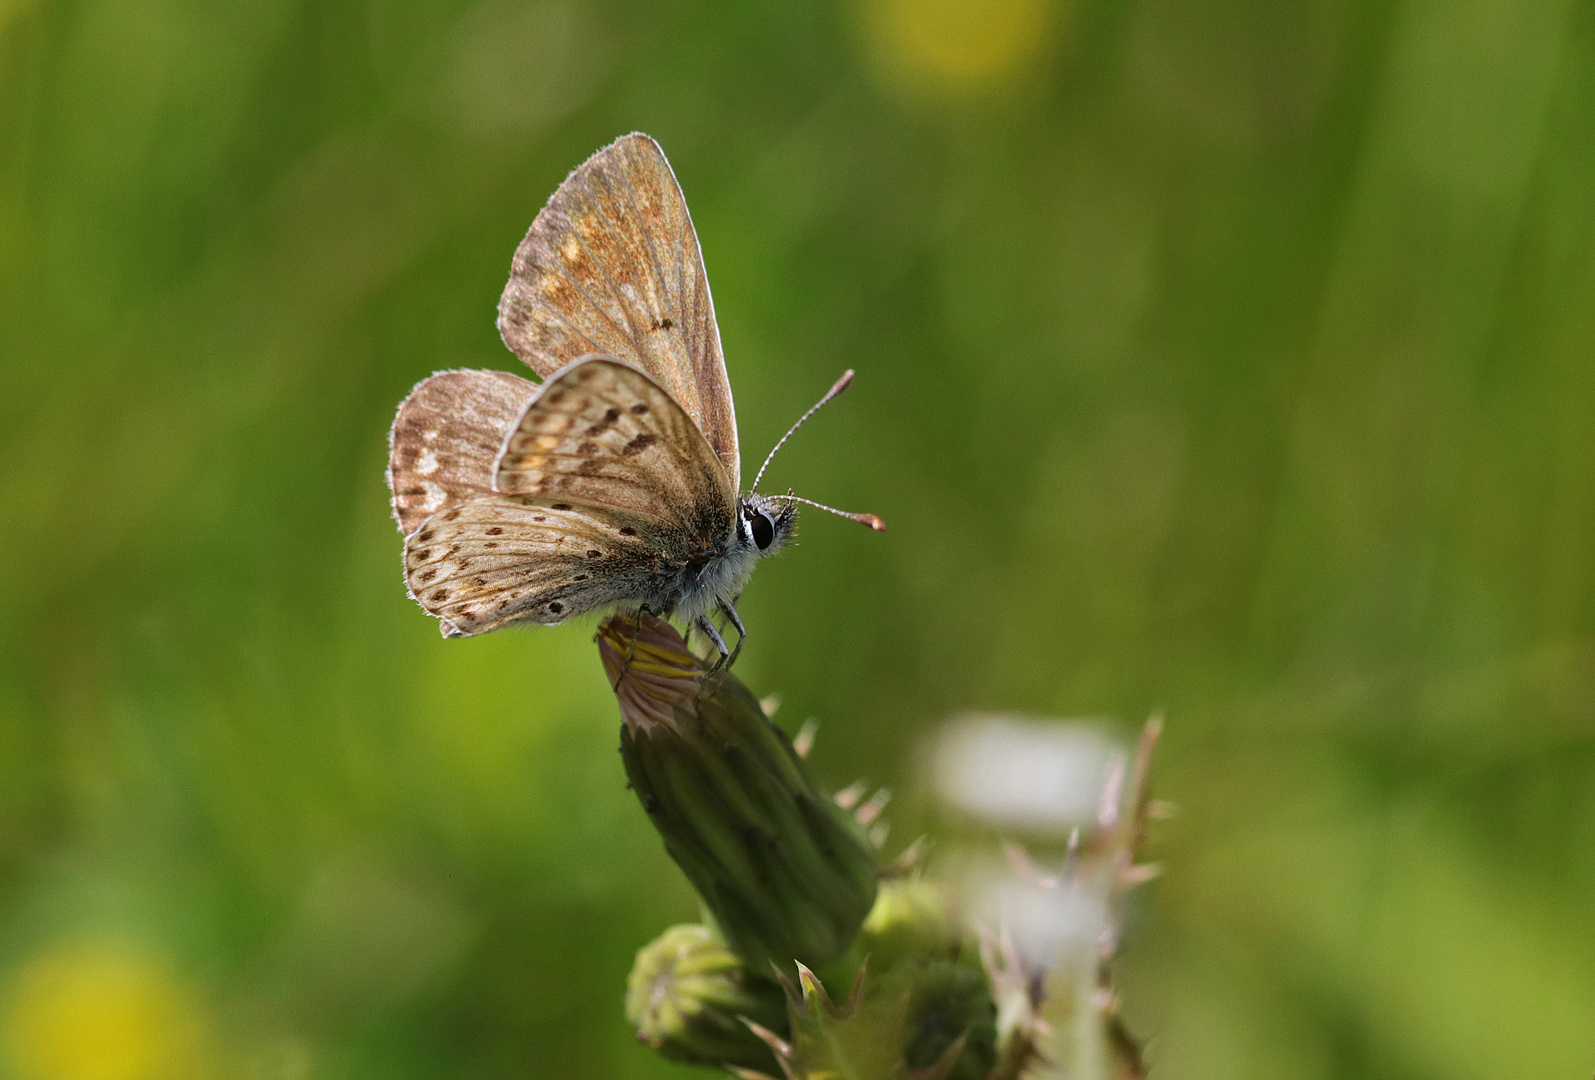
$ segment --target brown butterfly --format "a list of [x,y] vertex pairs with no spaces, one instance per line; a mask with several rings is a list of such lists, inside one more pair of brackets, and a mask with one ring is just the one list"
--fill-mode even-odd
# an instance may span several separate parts
[[[646,135],[632,133],[595,154],[561,184],[516,251],[497,323],[505,343],[544,380],[539,384],[502,371],[444,371],[421,382],[400,407],[391,433],[389,479],[394,514],[405,537],[404,564],[409,591],[449,637],[473,635],[513,624],[555,624],[596,609],[636,610],[695,624],[713,642],[723,662],[735,659],[708,615],[719,611],[744,635],[735,604],[759,557],[777,552],[794,531],[797,503],[807,503],[882,531],[875,515],[844,513],[792,495],[756,495],[739,492],[739,455],[733,403],[699,245],[680,188],[659,146]],[[816,410],[851,384],[851,370],[789,430],[769,456]]]

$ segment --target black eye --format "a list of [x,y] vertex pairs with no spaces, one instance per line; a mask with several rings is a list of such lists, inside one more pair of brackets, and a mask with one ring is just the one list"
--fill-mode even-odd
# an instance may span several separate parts
[[750,521],[750,529],[754,542],[758,549],[762,551],[768,548],[774,539],[774,524],[770,517],[762,512],[758,512],[753,515]]

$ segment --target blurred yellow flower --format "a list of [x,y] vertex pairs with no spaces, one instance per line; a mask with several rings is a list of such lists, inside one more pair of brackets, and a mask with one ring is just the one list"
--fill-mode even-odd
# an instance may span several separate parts
[[976,91],[1001,83],[1021,71],[1046,43],[1054,18],[1051,0],[865,0],[866,27],[876,56],[893,80],[917,90],[953,94]]
[[8,22],[15,16],[20,16],[31,0],[0,0],[0,31],[4,31]]
[[140,951],[109,942],[77,942],[51,948],[28,960],[14,976],[4,1004],[3,1029],[5,1051],[19,1080],[176,1080],[199,1075],[203,1024],[199,1008],[168,967]]

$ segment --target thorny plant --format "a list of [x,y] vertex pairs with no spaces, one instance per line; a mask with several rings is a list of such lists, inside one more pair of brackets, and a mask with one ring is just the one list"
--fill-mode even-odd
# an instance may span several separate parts
[[1156,872],[1137,859],[1158,806],[1149,800],[1148,779],[1160,723],[1148,723],[1132,756],[1109,767],[1095,819],[1070,833],[1061,864],[1049,870],[1016,843],[1006,845],[1008,869],[984,884],[1027,898],[1023,910],[1040,915],[982,925],[964,913],[971,889],[951,889],[925,874],[918,841],[893,861],[883,860],[885,791],[866,799],[863,784],[830,795],[812,777],[805,761],[813,728],[792,739],[771,722],[758,698],[727,669],[707,670],[671,625],[652,616],[623,614],[607,618],[597,633],[599,652],[622,713],[621,748],[627,776],[646,813],[703,902],[701,922],[671,927],[639,952],[629,982],[625,1009],[642,1042],[671,1059],[724,1069],[746,1080],[1129,1080],[1146,1075],[1140,1046],[1122,1024],[1110,978],[1122,897]]

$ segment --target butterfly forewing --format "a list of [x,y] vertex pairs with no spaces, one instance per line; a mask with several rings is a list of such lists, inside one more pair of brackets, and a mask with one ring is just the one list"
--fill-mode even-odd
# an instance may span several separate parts
[[658,557],[656,549],[664,542],[656,522],[610,509],[520,496],[488,496],[432,516],[405,541],[405,576],[411,593],[429,613],[441,619],[444,636],[469,636],[513,623],[555,624],[595,608],[637,596]]
[[669,395],[643,373],[610,358],[589,358],[554,376],[526,408],[505,441],[494,468],[493,485],[502,494],[562,497],[649,517],[674,530],[690,533],[707,545],[722,539],[734,526],[735,493],[716,455],[692,422]]
[[649,136],[633,133],[599,152],[569,176],[534,222],[515,255],[510,279],[499,305],[499,327],[506,344],[540,375],[548,376],[586,354],[607,352],[645,371],[677,401],[715,451],[734,491],[740,478],[734,409],[699,245],[682,193],[661,150]]
[[390,437],[390,464],[388,474],[394,516],[406,536],[431,514],[492,494],[492,467],[507,435],[539,387],[528,380],[505,372],[461,370],[438,373],[420,383],[400,406]]

